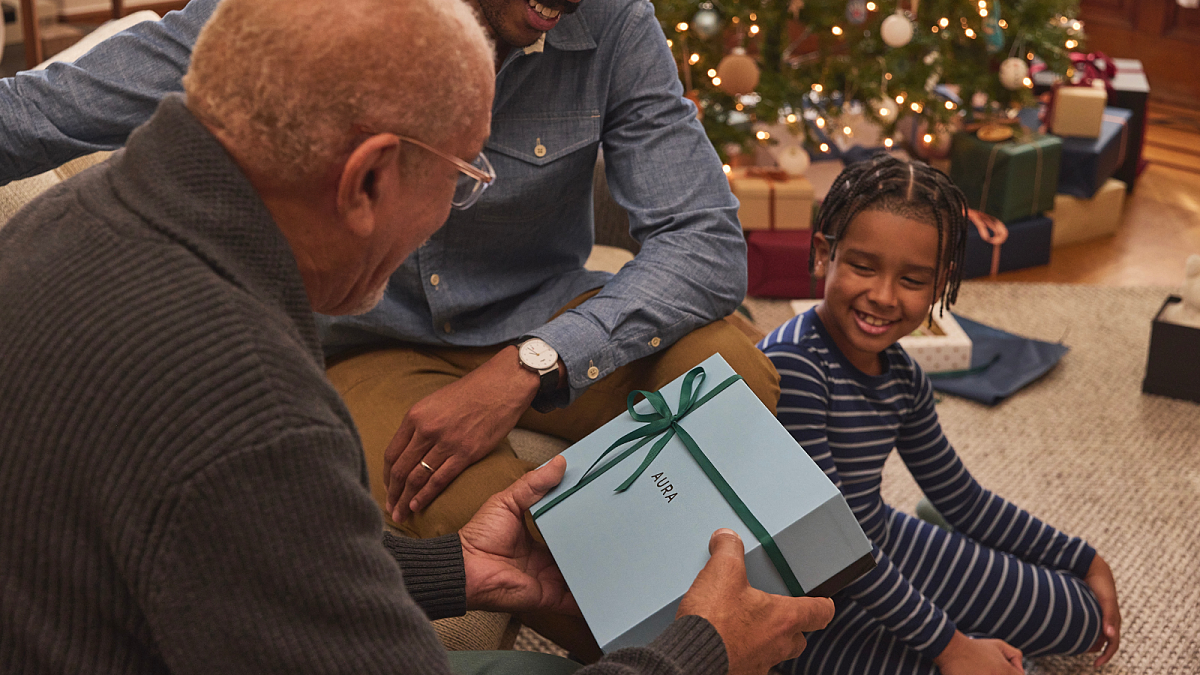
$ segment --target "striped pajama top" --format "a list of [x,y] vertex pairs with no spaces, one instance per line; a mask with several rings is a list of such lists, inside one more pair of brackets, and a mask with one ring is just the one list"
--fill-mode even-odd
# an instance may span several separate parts
[[[902,575],[880,548],[887,538],[880,487],[884,462],[894,447],[925,494],[957,531],[995,549],[1008,552],[1028,562],[1085,576],[1096,551],[1080,538],[1068,536],[984,488],[971,475],[942,432],[934,406],[931,382],[897,343],[883,352],[884,372],[879,376],[868,376],[845,360],[813,309],[779,326],[758,344],[778,370],[782,382],[777,418],[841,491],[872,544],[877,567],[841,591],[912,648],[933,659],[943,651],[956,629],[954,623]],[[937,552],[924,551],[933,566],[939,563]]]

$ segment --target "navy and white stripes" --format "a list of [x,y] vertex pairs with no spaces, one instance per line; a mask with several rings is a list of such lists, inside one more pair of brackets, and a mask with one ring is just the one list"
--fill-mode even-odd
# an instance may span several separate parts
[[[882,353],[886,368],[881,376],[868,376],[845,361],[812,310],[774,330],[759,345],[781,373],[780,421],[841,490],[873,545],[878,567],[848,586],[838,597],[838,614],[829,628],[814,635],[805,654],[792,664],[796,672],[932,672],[932,658],[941,653],[957,628],[967,634],[1002,638],[1029,654],[1078,653],[1090,647],[1100,633],[1100,609],[1082,580],[1096,552],[1082,540],[1063,534],[975,482],[941,431],[929,380],[897,344]],[[894,446],[923,491],[957,531],[950,534],[889,508],[882,500],[880,489],[883,465]]]

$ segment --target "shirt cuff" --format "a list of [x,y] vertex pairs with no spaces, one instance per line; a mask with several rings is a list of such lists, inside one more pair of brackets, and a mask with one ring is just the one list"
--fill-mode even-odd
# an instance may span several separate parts
[[461,541],[457,533],[429,539],[415,539],[383,533],[383,545],[401,567],[406,590],[431,620],[464,615],[466,611],[466,583]]
[[1084,580],[1097,553],[1095,549],[1087,543],[1083,543],[1083,548],[1070,571],[1076,576]]
[[650,644],[651,648],[663,653],[679,666],[680,672],[692,674],[717,673],[726,673],[729,668],[727,649],[720,635],[712,624],[700,616],[689,615],[677,619],[657,638]]
[[567,396],[554,402],[562,407],[573,401],[593,384],[602,379],[620,366],[610,348],[610,336],[585,317],[571,312],[566,312],[543,326],[528,333],[545,341],[557,351],[567,370],[568,381]]

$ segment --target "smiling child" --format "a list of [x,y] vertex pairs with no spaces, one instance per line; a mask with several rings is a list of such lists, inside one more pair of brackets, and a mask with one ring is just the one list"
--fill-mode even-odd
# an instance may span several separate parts
[[[877,567],[836,595],[837,613],[828,628],[812,635],[804,655],[782,667],[788,673],[988,675],[1022,673],[1022,655],[1071,654],[1104,649],[1096,664],[1107,662],[1119,646],[1120,616],[1111,569],[1087,542],[1060,532],[983,487],[973,478],[941,431],[928,378],[896,342],[926,321],[940,299],[948,307],[957,299],[968,221],[962,193],[939,170],[886,156],[847,167],[836,179],[814,226],[810,271],[826,280],[825,298],[818,306],[778,327],[758,344],[782,375],[778,418],[842,492],[874,546]],[[894,447],[922,489],[955,530],[951,533],[894,509],[882,501],[880,487],[884,462]]]

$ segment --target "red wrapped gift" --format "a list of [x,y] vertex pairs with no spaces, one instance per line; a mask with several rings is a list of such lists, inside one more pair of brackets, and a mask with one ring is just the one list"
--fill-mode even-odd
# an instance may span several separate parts
[[811,231],[777,231],[756,231],[747,233],[748,277],[748,295],[759,297],[798,298],[821,298],[824,293],[824,279],[811,279],[808,267],[811,241]]

